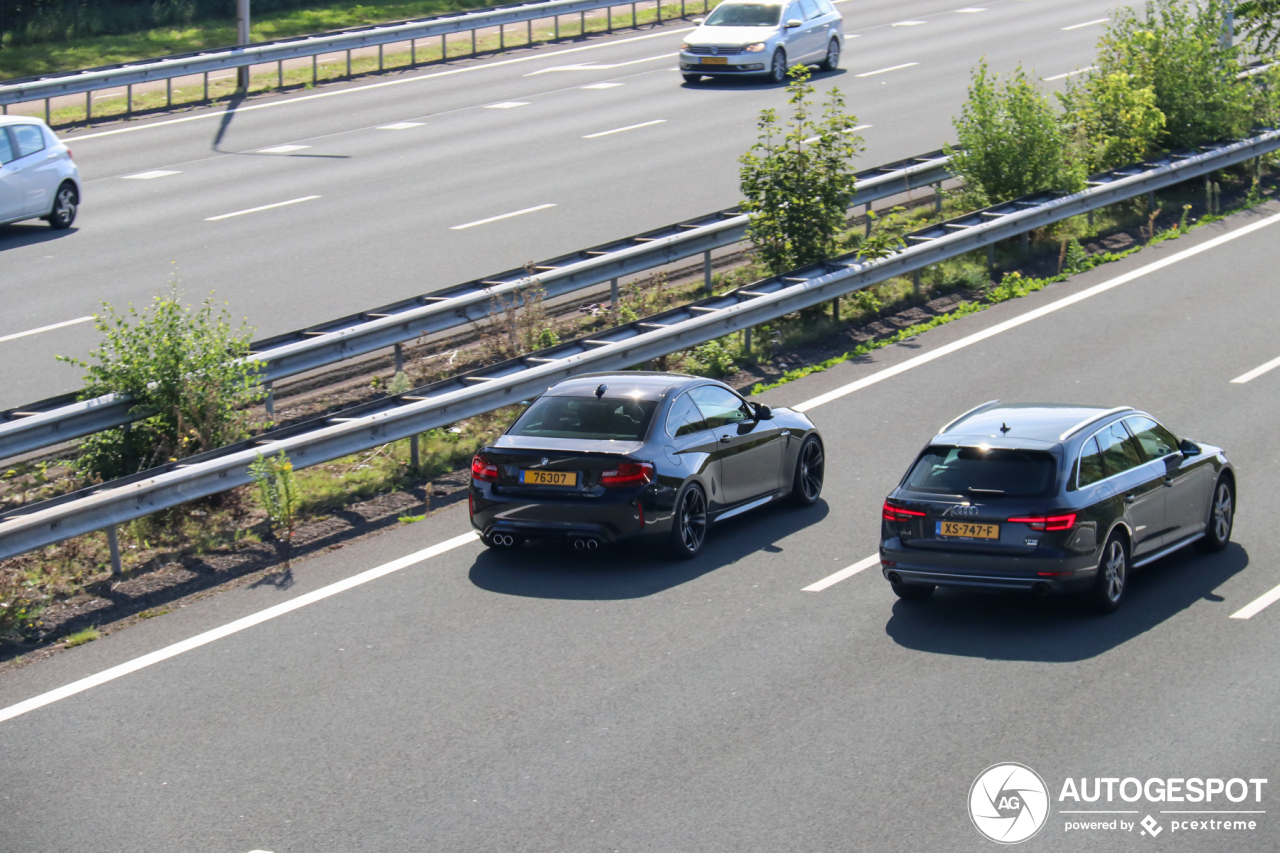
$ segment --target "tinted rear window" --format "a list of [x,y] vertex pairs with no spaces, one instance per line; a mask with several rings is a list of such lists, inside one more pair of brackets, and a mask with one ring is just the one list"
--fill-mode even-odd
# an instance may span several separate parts
[[577,438],[589,440],[618,440],[637,441],[643,439],[657,404],[653,401],[609,398],[551,396],[540,398],[532,404],[509,430],[508,435],[553,438]]
[[970,494],[1000,494],[1019,497],[1035,497],[1048,495],[1054,485],[1057,463],[1053,455],[1037,451],[959,447],[931,446],[916,463],[908,477],[906,487],[914,491],[953,495]]

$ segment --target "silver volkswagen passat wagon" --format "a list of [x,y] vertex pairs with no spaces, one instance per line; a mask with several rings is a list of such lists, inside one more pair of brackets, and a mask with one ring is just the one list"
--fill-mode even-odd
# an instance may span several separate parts
[[786,79],[787,68],[797,65],[816,65],[825,72],[838,68],[844,38],[842,17],[829,0],[792,0],[785,2],[748,2],[742,0],[726,0],[680,45],[680,68],[686,82],[697,82],[704,76],[737,75],[761,75],[779,83]]

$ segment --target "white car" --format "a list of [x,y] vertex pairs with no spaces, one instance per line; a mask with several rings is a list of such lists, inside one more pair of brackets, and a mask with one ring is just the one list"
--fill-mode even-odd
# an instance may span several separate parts
[[777,84],[785,81],[788,67],[798,65],[818,65],[824,72],[837,69],[844,38],[842,17],[829,0],[790,0],[786,2],[748,2],[744,0],[727,0],[718,6],[680,46],[680,69],[686,82],[698,82],[702,76],[735,75],[764,75]]
[[0,116],[0,225],[41,217],[56,229],[69,228],[75,219],[81,196],[79,173],[69,148],[63,144],[41,119],[23,116]]

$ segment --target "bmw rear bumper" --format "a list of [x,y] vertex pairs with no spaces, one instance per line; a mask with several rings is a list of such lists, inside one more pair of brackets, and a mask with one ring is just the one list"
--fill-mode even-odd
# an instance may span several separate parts
[[666,532],[670,527],[670,510],[662,514],[645,494],[634,492],[608,500],[550,500],[497,494],[486,484],[473,483],[469,494],[472,526],[486,538],[500,532],[521,539],[594,539],[603,543],[610,543],[649,533]]

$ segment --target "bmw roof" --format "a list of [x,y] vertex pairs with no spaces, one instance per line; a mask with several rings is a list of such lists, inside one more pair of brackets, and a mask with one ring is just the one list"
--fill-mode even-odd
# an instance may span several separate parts
[[659,372],[633,371],[618,371],[620,372],[587,374],[566,379],[548,389],[546,394],[560,396],[595,396],[598,388],[603,385],[608,389],[601,395],[612,398],[627,397],[649,400],[657,400],[663,397],[670,389],[688,384],[694,381],[714,383],[714,380],[682,374]]

